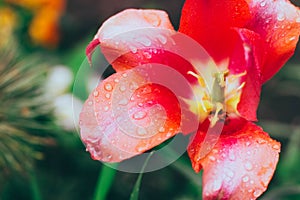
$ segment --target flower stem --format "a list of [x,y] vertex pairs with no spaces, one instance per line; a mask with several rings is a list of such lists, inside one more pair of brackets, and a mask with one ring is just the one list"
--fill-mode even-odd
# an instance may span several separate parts
[[97,183],[96,189],[95,191],[93,200],[105,200],[111,186],[114,180],[115,174],[116,176],[116,171],[114,168],[104,165],[103,165],[98,178]]

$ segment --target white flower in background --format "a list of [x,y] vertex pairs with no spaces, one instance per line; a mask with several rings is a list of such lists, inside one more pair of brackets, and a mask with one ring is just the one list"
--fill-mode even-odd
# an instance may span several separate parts
[[57,124],[64,129],[70,131],[75,131],[78,127],[78,116],[76,119],[76,113],[79,113],[83,105],[82,101],[81,101],[70,93],[70,89],[73,82],[74,76],[72,71],[67,67],[62,65],[58,65],[53,67],[49,73],[45,86],[47,93],[47,98],[53,99],[54,113],[56,120]]
[[74,130],[79,127],[78,126],[78,120],[75,114],[80,112],[81,108],[82,108],[83,104],[80,100],[72,95],[73,94],[68,93],[68,94],[61,95],[57,97],[54,101],[55,111],[54,111],[57,121],[58,124],[65,129],[70,131]]
[[67,92],[71,85],[73,81],[74,77],[73,73],[68,67],[61,65],[57,65],[59,66],[54,66],[49,73],[48,78],[45,85],[48,96],[49,95],[52,97],[56,97],[63,94]]

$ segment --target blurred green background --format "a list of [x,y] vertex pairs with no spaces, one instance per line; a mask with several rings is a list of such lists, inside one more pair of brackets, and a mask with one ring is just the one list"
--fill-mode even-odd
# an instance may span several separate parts
[[[80,140],[76,129],[73,124],[73,111],[71,106],[74,77],[85,59],[85,48],[103,21],[112,15],[126,8],[152,8],[165,10],[169,13],[171,20],[177,29],[179,23],[180,11],[184,1],[180,0],[165,1],[153,0],[84,0],[0,0],[0,145],[0,200],[21,200],[25,199],[40,200],[71,200],[129,199],[139,175],[116,171],[104,166],[100,162],[92,160]],[[258,113],[259,123],[271,136],[282,143],[282,150],[279,165],[267,191],[260,199],[300,199],[300,62],[300,45],[298,45],[295,55],[277,75],[263,87],[262,98]],[[144,174],[140,186],[136,185],[135,189],[139,188],[139,198],[144,200],[157,199],[173,199],[178,200],[201,199],[201,175],[194,174],[188,158],[185,153],[179,160],[164,169]],[[81,107],[88,88],[81,88],[73,102],[75,107]],[[294,0],[294,4],[300,4]]]

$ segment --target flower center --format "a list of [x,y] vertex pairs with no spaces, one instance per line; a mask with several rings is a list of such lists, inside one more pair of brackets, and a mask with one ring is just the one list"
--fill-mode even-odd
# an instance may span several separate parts
[[246,82],[241,82],[241,77],[245,76],[246,72],[234,75],[230,74],[228,70],[217,72],[210,74],[205,74],[205,76],[210,75],[212,79],[211,83],[205,82],[202,76],[191,71],[188,71],[188,74],[193,76],[198,79],[198,83],[193,89],[197,99],[185,101],[189,104],[191,112],[200,114],[200,122],[204,121],[207,118],[209,118],[211,127],[215,125],[219,120],[225,120],[228,115],[234,115],[238,116],[237,106],[240,100],[241,93],[244,86]]

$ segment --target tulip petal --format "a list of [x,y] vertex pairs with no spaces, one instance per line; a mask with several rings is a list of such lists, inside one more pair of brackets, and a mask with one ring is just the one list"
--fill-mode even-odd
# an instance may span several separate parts
[[92,93],[84,104],[83,109],[80,115],[80,127],[81,137],[92,157],[94,159],[106,162],[118,162],[136,155],[143,153],[173,136],[180,131],[181,117],[180,103],[174,93],[162,85],[153,83],[148,80],[148,73],[143,69],[134,68],[125,72],[119,72],[102,81]]
[[264,82],[271,78],[284,64],[293,54],[300,35],[300,11],[298,7],[296,7],[286,0],[248,0],[249,4],[249,7],[252,12],[252,17],[251,21],[247,24],[246,28],[250,29],[259,34],[264,41],[265,45],[265,61],[262,68],[263,80]]
[[238,28],[240,29],[235,29],[236,33],[239,35],[235,49],[233,54],[231,57],[231,61],[229,64],[229,71],[233,74],[239,75],[246,71],[246,74],[240,78],[240,84],[244,83],[244,87],[241,90],[241,95],[240,100],[237,107],[240,116],[250,121],[257,121],[256,113],[260,101],[260,97],[262,82],[261,72],[260,67],[261,67],[263,51],[264,49],[261,44],[262,42],[260,36],[254,32],[247,29]]
[[200,43],[217,62],[221,61],[227,58],[231,53],[234,47],[236,38],[233,32],[229,29],[232,27],[243,27],[246,23],[250,16],[250,12],[247,4],[245,1],[237,0],[227,0],[223,1],[215,0],[186,0],[182,12],[179,31],[186,34],[194,39]]
[[[87,55],[90,56],[93,49],[97,46],[95,40],[99,41],[102,52],[110,64],[111,63],[116,71],[122,71],[135,66],[129,61],[133,59],[140,61],[146,60],[154,54],[159,53],[157,49],[161,49],[161,46],[167,44],[169,35],[175,33],[175,32],[166,12],[165,11],[157,10],[127,9],[111,17],[103,23],[94,39],[87,48]],[[148,49],[145,53],[142,54],[138,51],[141,49]],[[143,58],[140,57],[144,54]],[[149,49],[153,49],[154,51],[150,50]]]
[[221,135],[218,141],[212,150],[208,154],[201,158],[198,157],[199,149],[204,145],[202,142],[207,130],[207,127],[202,126],[190,144],[188,152],[195,170],[197,172],[202,168],[204,169],[203,178],[203,199],[207,200],[211,199],[255,199],[259,196],[266,190],[275,170],[278,161],[280,149],[280,143],[270,138],[261,128],[250,122],[239,119],[234,119],[225,126]]

